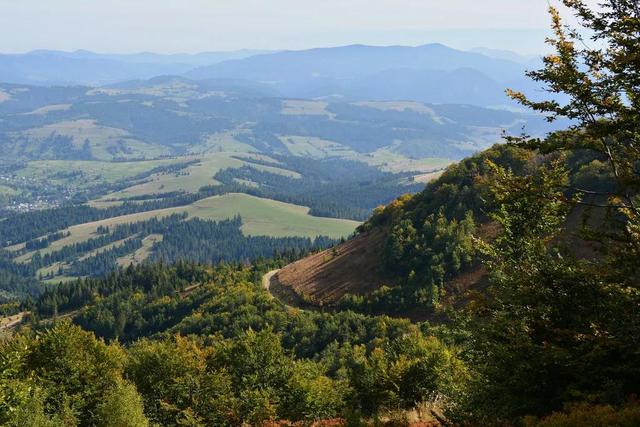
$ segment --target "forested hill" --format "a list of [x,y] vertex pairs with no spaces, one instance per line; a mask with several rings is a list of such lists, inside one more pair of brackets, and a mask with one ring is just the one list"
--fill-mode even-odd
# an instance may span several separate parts
[[[306,303],[352,309],[369,313],[384,313],[433,319],[442,303],[463,300],[470,289],[480,289],[486,284],[487,272],[482,263],[482,255],[477,249],[477,239],[492,241],[501,228],[493,218],[500,208],[492,197],[491,186],[496,167],[503,168],[516,176],[526,176],[544,165],[552,164],[554,159],[525,148],[509,145],[499,145],[449,167],[442,176],[428,184],[424,190],[414,195],[405,195],[379,209],[361,226],[354,238],[333,248],[298,261],[280,270],[271,280],[283,290],[291,289]],[[566,188],[579,188],[586,191],[603,191],[612,186],[610,178],[602,172],[602,162],[592,155],[583,152],[569,155],[566,161],[572,168]],[[565,236],[572,253],[582,257],[591,254],[589,247],[594,244],[583,239],[579,232],[581,220],[588,220],[593,225],[602,220],[602,212],[593,212],[582,206],[577,206],[564,222]],[[576,192],[567,190],[564,197],[570,198]]]
[[540,159],[533,152],[510,146],[496,146],[488,150],[449,167],[442,176],[428,184],[424,190],[412,196],[402,196],[386,206],[376,209],[373,214],[358,230],[358,235],[349,241],[327,251],[310,256],[280,270],[272,280],[284,287],[293,289],[303,300],[317,304],[326,304],[370,312],[401,313],[414,313],[420,317],[431,315],[441,297],[458,294],[482,281],[484,274],[473,248],[473,236],[480,235],[489,236],[495,233],[495,226],[487,215],[488,186],[483,180],[489,172],[488,160],[522,174]]

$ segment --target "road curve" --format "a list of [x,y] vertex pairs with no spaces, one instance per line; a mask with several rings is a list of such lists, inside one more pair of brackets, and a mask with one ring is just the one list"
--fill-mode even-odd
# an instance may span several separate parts
[[280,270],[278,269],[274,270],[272,270],[265,274],[262,279],[262,284],[265,289],[269,291],[272,277]]

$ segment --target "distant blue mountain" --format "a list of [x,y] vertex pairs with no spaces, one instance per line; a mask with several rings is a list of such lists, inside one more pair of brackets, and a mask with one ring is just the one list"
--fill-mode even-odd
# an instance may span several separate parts
[[505,88],[513,86],[518,89],[527,89],[530,85],[524,78],[525,66],[521,63],[487,56],[479,53],[456,50],[440,44],[429,44],[417,47],[395,46],[382,47],[358,45],[297,51],[286,51],[227,61],[189,71],[185,75],[194,79],[217,78],[236,78],[269,84],[283,96],[296,97],[318,97],[337,96],[349,99],[370,99],[393,100],[407,99],[435,103],[468,103],[480,105],[506,105],[510,103],[504,94]]
[[470,50],[470,52],[477,53],[493,58],[506,60],[514,62],[523,64],[527,66],[532,65],[539,65],[542,63],[541,59],[541,55],[522,55],[518,53],[508,50],[493,49],[489,48],[482,47],[478,47]]
[[166,55],[151,53],[125,54],[100,54],[82,50],[71,52],[39,50],[23,54],[0,55],[0,81],[11,83],[46,85],[70,85],[81,84],[94,86],[135,79],[148,79],[158,75],[181,74],[199,66],[215,64],[222,61],[241,58],[264,52],[247,50],[228,52],[213,52],[194,54],[182,54]]
[[226,86],[231,83],[236,90],[244,88],[250,91],[282,97],[343,99],[347,101],[370,100],[413,100],[427,103],[468,104],[483,106],[514,106],[513,102],[504,95],[506,87],[533,93],[539,92],[524,75],[525,69],[537,66],[515,53],[482,49],[472,52],[456,50],[440,44],[428,44],[416,47],[398,46],[383,47],[359,45],[292,51],[271,52],[248,50],[166,55],[151,53],[121,54],[102,54],[86,51],[65,52],[41,50],[19,55],[0,55],[0,82],[37,85],[80,85],[101,86],[147,79],[159,76],[176,75],[199,81],[207,80],[210,84]]

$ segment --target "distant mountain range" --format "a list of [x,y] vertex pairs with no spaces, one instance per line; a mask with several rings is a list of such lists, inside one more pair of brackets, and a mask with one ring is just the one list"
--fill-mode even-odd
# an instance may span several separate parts
[[209,52],[194,54],[164,54],[148,53],[126,54],[102,54],[81,50],[70,52],[43,50],[38,50],[23,54],[10,54],[0,55],[0,81],[10,83],[44,85],[102,85],[136,79],[147,79],[160,75],[185,73],[197,67],[250,56],[268,52],[253,50],[242,50],[226,52]]
[[[459,159],[500,141],[502,129],[518,134],[524,125],[531,135],[543,135],[551,129],[543,118],[535,115],[463,104],[431,104],[412,101],[367,101],[321,100],[279,97],[270,85],[240,79],[222,78],[195,81],[184,77],[159,76],[148,80],[134,80],[97,88],[85,86],[57,87],[0,84],[0,160],[39,160],[43,159],[76,160],[102,160],[152,158],[165,155],[226,151],[366,159],[383,163],[400,157],[413,159],[432,158]],[[472,83],[483,84],[474,71],[452,71]],[[396,92],[411,96],[411,87],[386,79]],[[385,80],[384,71],[363,81],[363,85],[378,79],[381,85]],[[435,82],[430,87],[444,100],[447,88],[439,88]],[[450,96],[465,101],[463,90],[452,88]]]
[[506,87],[532,92],[532,85],[524,75],[525,69],[536,67],[538,60],[511,52],[480,48],[469,51],[461,51],[439,44],[429,44],[417,47],[391,46],[383,47],[359,45],[292,51],[271,52],[248,50],[239,51],[165,55],[152,53],[126,54],[101,54],[85,51],[66,52],[52,51],[34,51],[26,54],[0,55],[0,82],[37,85],[79,85],[102,86],[132,80],[143,80],[162,75],[174,75],[187,77],[192,80],[233,80],[236,84],[254,88],[258,86],[280,97],[327,99],[350,101],[373,100],[382,101],[407,100],[431,103],[471,104],[481,106],[504,106],[513,105],[504,94]]

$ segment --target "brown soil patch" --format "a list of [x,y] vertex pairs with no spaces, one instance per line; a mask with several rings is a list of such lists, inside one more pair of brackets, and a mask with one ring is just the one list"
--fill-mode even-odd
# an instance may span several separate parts
[[359,235],[335,247],[313,255],[288,265],[276,273],[271,282],[272,292],[288,294],[289,299],[294,293],[305,302],[317,305],[329,305],[335,303],[347,293],[356,294],[365,294],[373,291],[383,285],[391,283],[392,279],[380,273],[381,257],[387,232],[381,229],[375,229]]

